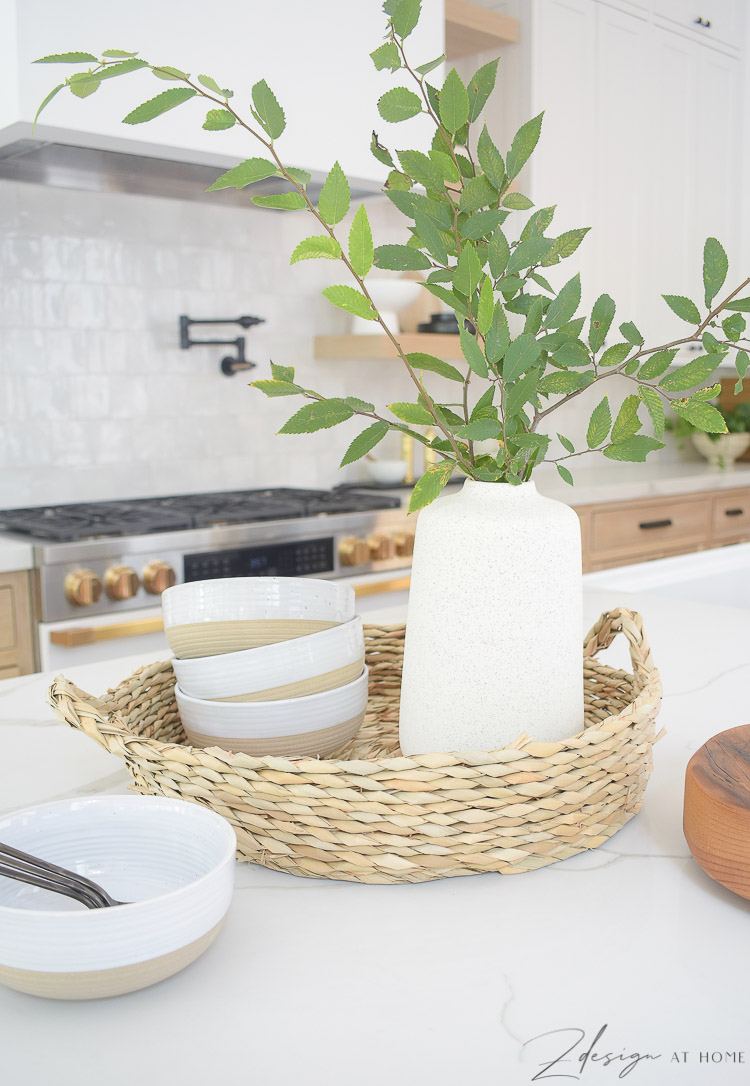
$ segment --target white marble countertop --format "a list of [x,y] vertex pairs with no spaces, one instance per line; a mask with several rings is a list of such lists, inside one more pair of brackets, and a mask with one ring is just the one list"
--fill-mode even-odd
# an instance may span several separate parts
[[[639,1060],[626,1081],[658,1086],[748,1082],[750,1051],[747,999],[750,905],[707,878],[690,858],[681,827],[684,768],[689,757],[710,735],[749,720],[750,612],[636,595],[586,593],[586,623],[621,602],[641,610],[667,694],[659,720],[668,733],[655,749],[655,767],[642,812],[601,849],[514,879],[492,874],[414,885],[370,886],[305,879],[239,864],[235,896],[221,937],[192,967],[157,986],[119,998],[82,1004],[45,1001],[0,988],[2,1080],[12,1086],[80,1086],[85,1083],[203,1086],[215,1082],[340,1086],[502,1083],[518,1086],[535,1081],[616,1082],[631,1060],[578,1062],[606,1024],[593,1052],[656,1057]],[[53,719],[43,699],[49,675],[0,682],[0,810],[71,795],[125,791],[129,780],[118,759]],[[93,694],[121,680],[148,658],[132,657],[70,669],[70,677]],[[626,662],[623,644],[608,651],[616,667]],[[565,1061],[542,1069],[575,1044]],[[720,1064],[700,1059],[720,1052]]]
[[562,481],[552,465],[542,464],[533,474],[540,493],[576,506],[612,501],[627,501],[653,497],[684,494],[694,492],[750,487],[750,464],[737,464],[730,468],[722,470],[711,468],[705,461],[693,462],[687,461],[660,463],[601,463],[596,466],[576,468],[574,462],[570,465],[574,478],[573,488]]
[[18,538],[0,534],[0,573],[29,570],[34,566],[33,545]]

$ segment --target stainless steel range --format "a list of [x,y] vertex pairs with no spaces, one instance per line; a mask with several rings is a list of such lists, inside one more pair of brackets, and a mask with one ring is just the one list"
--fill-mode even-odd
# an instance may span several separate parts
[[[341,487],[332,491],[281,489],[217,493],[0,511],[0,528],[34,541],[40,664],[43,669],[70,662],[70,654],[62,656],[54,647],[71,649],[124,638],[130,643],[76,655],[76,663],[144,648],[131,639],[161,630],[159,595],[172,584],[215,577],[273,575],[335,578],[409,568],[414,540],[414,517],[409,520],[397,497]],[[113,615],[126,615],[129,621],[111,624]]]

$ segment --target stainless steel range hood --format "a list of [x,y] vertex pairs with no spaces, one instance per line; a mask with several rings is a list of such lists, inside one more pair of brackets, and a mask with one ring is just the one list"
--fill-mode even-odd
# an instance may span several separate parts
[[[254,208],[249,195],[270,195],[290,190],[284,179],[269,178],[241,190],[225,189],[207,193],[208,187],[231,165],[215,166],[82,146],[51,140],[20,138],[0,146],[0,179],[35,183],[55,187],[100,192],[139,194]],[[377,182],[349,178],[353,198],[361,198],[383,191]],[[316,201],[325,178],[322,173],[313,173],[307,191]]]

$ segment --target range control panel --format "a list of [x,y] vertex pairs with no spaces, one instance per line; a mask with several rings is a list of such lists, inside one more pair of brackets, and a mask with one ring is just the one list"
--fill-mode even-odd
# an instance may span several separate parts
[[332,537],[317,539],[192,554],[184,556],[184,578],[185,582],[218,578],[252,576],[299,576],[332,572],[334,568],[334,541]]

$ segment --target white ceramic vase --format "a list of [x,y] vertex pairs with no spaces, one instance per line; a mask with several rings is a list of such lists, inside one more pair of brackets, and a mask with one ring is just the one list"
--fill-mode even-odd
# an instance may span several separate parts
[[583,728],[582,614],[581,545],[577,513],[563,503],[539,495],[533,481],[516,486],[467,480],[456,495],[442,497],[420,512],[417,525],[407,623],[399,730],[401,748],[405,755],[445,751],[492,750],[508,745],[522,733],[541,741],[561,741]]

